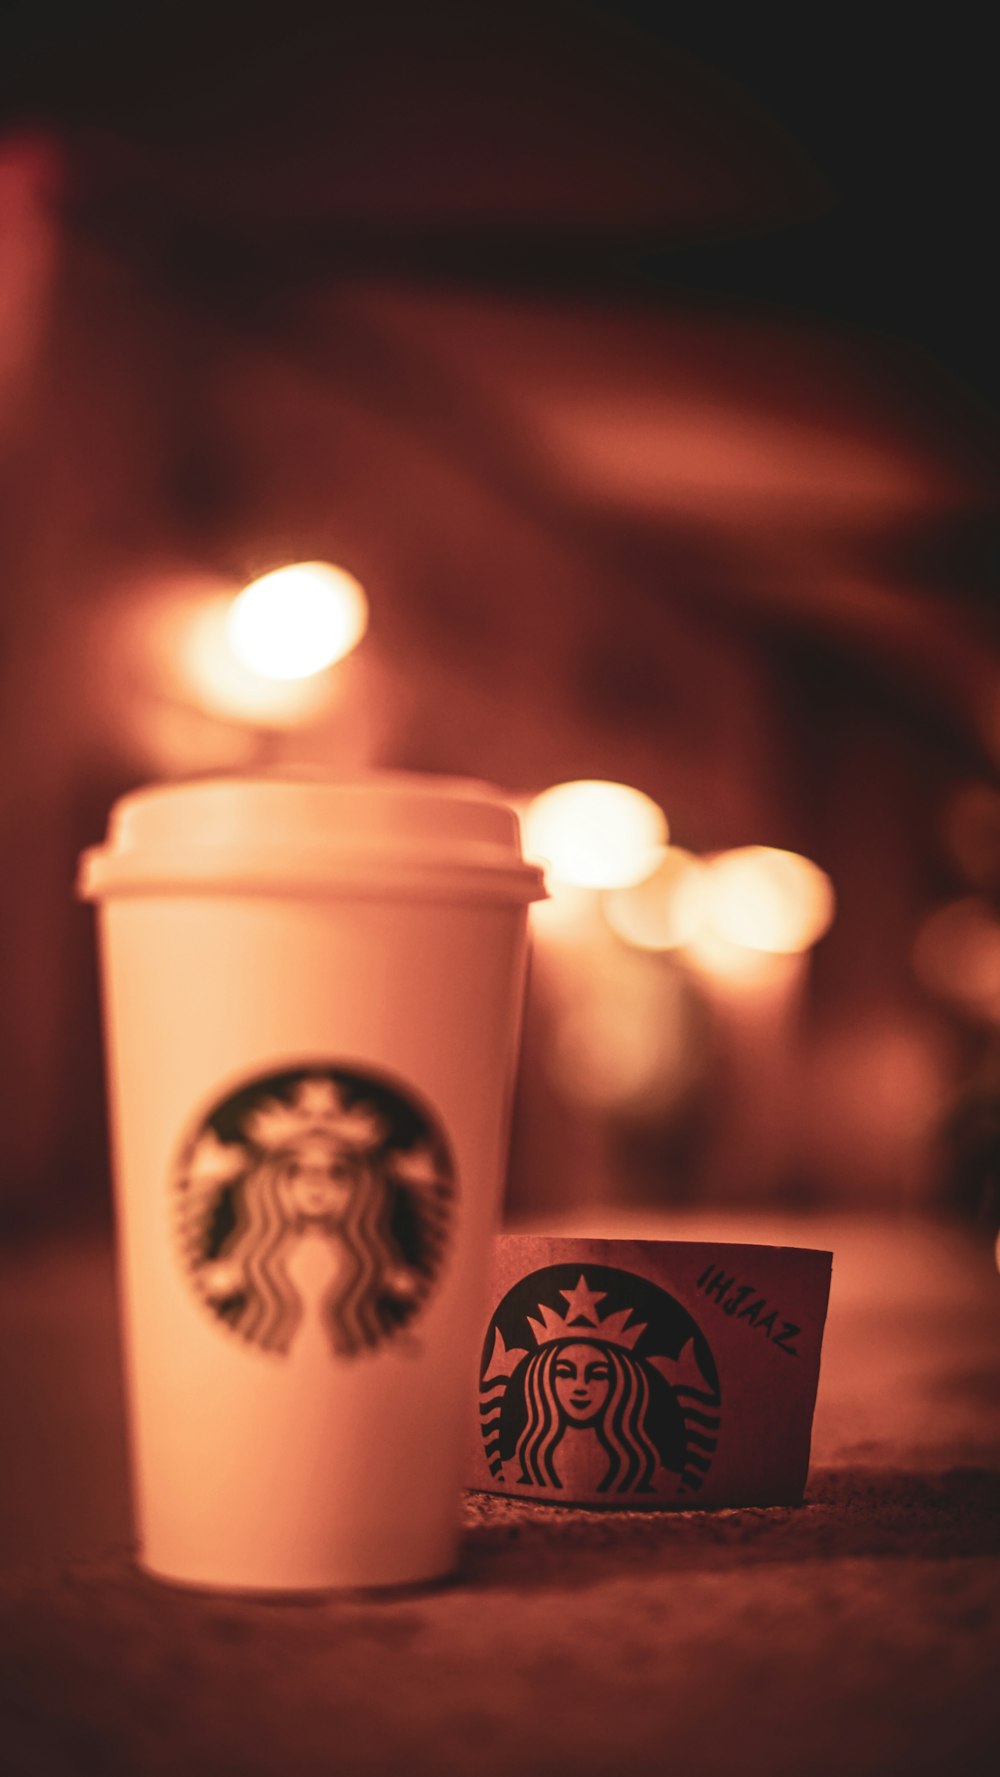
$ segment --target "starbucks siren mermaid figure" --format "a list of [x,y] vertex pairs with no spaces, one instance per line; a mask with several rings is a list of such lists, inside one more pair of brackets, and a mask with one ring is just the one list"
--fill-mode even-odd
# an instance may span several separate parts
[[508,1347],[496,1326],[492,1353],[481,1378],[481,1412],[491,1474],[515,1487],[593,1495],[665,1496],[675,1493],[686,1468],[688,1433],[677,1387],[704,1400],[705,1379],[687,1347],[678,1359],[636,1351],[648,1327],[628,1305],[599,1314],[606,1292],[593,1290],[582,1272],[573,1288],[561,1290],[565,1312],[542,1300],[525,1321],[534,1348]]
[[199,1292],[215,1313],[246,1341],[272,1353],[288,1353],[308,1312],[309,1297],[333,1351],[347,1357],[378,1345],[410,1319],[429,1289],[445,1233],[450,1185],[447,1169],[428,1143],[397,1146],[388,1118],[374,1103],[350,1096],[330,1071],[300,1076],[290,1095],[259,1096],[241,1118],[241,1140],[225,1141],[206,1123],[192,1148],[181,1182],[183,1239]]

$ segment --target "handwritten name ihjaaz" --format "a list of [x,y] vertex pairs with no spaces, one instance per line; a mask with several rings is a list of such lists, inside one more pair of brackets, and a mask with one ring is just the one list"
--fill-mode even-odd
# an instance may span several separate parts
[[766,1300],[756,1293],[755,1286],[738,1284],[734,1276],[726,1274],[724,1269],[710,1264],[697,1280],[697,1287],[706,1295],[715,1299],[726,1314],[739,1320],[745,1320],[752,1329],[763,1331],[774,1346],[790,1355],[798,1355],[797,1349],[791,1342],[802,1330],[800,1326],[780,1317],[777,1309],[769,1306]]

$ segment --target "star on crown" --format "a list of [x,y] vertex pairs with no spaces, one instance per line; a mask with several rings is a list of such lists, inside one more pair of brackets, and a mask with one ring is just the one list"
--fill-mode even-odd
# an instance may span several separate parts
[[262,1101],[245,1119],[245,1135],[264,1151],[282,1151],[293,1147],[307,1136],[325,1136],[340,1145],[360,1151],[374,1149],[382,1144],[388,1132],[385,1122],[372,1108],[359,1104],[348,1104],[330,1079],[315,1077],[302,1080],[289,1101],[274,1098]]
[[646,1329],[646,1322],[627,1326],[633,1311],[629,1306],[601,1318],[596,1305],[605,1298],[606,1292],[594,1292],[582,1272],[573,1290],[559,1291],[567,1304],[565,1316],[543,1303],[539,1304],[541,1322],[528,1315],[527,1319],[538,1347],[556,1340],[576,1336],[586,1338],[589,1328],[605,1343],[631,1349]]

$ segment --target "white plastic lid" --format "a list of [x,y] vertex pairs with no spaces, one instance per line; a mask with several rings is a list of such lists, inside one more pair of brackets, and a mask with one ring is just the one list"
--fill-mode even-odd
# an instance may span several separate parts
[[82,854],[77,889],[83,898],[162,892],[300,894],[361,892],[383,896],[527,902],[545,897],[542,871],[522,860],[518,816],[488,785],[431,776],[374,773],[350,778],[286,775],[209,778],[146,788],[123,797],[111,810],[106,843]]

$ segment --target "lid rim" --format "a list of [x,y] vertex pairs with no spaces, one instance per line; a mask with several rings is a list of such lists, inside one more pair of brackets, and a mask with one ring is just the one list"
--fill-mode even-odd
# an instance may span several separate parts
[[412,773],[376,771],[349,775],[236,774],[149,785],[130,791],[112,806],[104,842],[88,849],[81,858],[76,887],[82,898],[95,900],[107,895],[170,890],[302,893],[377,892],[386,881],[409,894],[465,893],[471,897],[526,901],[544,898],[543,876],[535,862],[523,859],[516,812],[498,790],[485,784]]
[[81,856],[76,885],[78,898],[89,901],[146,894],[231,895],[279,894],[295,898],[313,895],[329,898],[361,894],[381,898],[462,898],[522,905],[547,898],[543,869],[529,862],[492,863],[452,860],[430,863],[397,856],[387,870],[386,860],[355,854],[349,859],[327,857],[324,867],[295,867],[271,857],[229,858],[225,871],[217,871],[208,857],[182,859],[128,858],[95,847]]

